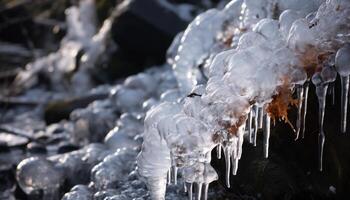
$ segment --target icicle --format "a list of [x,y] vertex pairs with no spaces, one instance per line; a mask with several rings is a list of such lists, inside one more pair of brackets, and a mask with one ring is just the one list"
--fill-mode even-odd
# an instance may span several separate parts
[[296,126],[297,128],[296,132],[296,136],[295,140],[297,140],[299,137],[300,132],[301,128],[302,112],[303,99],[304,95],[303,92],[304,94],[304,88],[302,86],[298,85],[297,88],[297,93],[299,102],[298,103],[298,113]]
[[248,116],[248,123],[247,121],[248,125],[248,128],[249,142],[251,144],[253,143],[253,139],[252,124],[252,119],[253,121],[252,116],[252,109],[251,109]]
[[341,132],[344,133],[346,132],[347,120],[347,114],[348,102],[349,84],[349,76],[340,76],[341,80]]
[[239,159],[238,158],[234,158],[232,155],[231,159],[232,165],[232,174],[235,175],[237,174],[238,166]]
[[230,172],[231,164],[230,166],[231,160],[231,155],[230,148],[227,146],[224,147],[224,152],[226,167],[226,184],[229,189],[230,187]]
[[347,110],[348,93],[349,87],[350,64],[350,45],[348,44],[338,50],[335,57],[335,67],[339,74],[341,78],[342,85],[341,104],[341,132],[345,133],[346,131]]
[[268,158],[269,150],[269,146],[270,130],[270,117],[267,113],[265,116],[265,120],[264,135],[264,157],[267,158]]
[[220,142],[216,147],[217,157],[219,159],[221,159],[221,153],[222,155],[221,149],[222,151],[222,146]]
[[312,81],[316,87],[316,93],[318,98],[319,108],[319,125],[318,152],[319,170],[322,171],[323,157],[323,153],[325,138],[324,129],[323,131],[324,117],[326,101],[326,97],[328,85],[324,83],[320,75],[320,73],[317,73],[313,75],[312,80]]
[[235,157],[239,159],[241,158],[242,152],[242,147],[244,140],[245,127],[244,126],[240,128],[239,127],[238,137],[237,144],[236,148],[237,147],[236,153],[237,153]]
[[323,153],[325,138],[324,129],[323,131],[324,118],[326,99],[327,85],[323,85],[325,86],[318,86],[317,85],[316,90],[320,90],[318,92],[319,108],[319,130],[320,128],[319,135],[319,170],[322,171],[323,157]]
[[306,82],[304,86],[304,91],[303,104],[305,104],[301,107],[303,107],[302,118],[303,121],[302,122],[301,128],[302,138],[304,138],[305,134],[305,130],[306,124],[305,124],[307,112],[308,100],[309,86],[309,82]]
[[257,143],[258,124],[258,108],[259,107],[255,106],[255,110],[254,123],[255,127],[254,128],[254,136],[253,143],[255,147]]
[[187,185],[188,189],[188,194],[189,200],[190,200],[194,199],[192,198],[193,192],[193,183],[188,183],[188,187]]
[[187,191],[187,187],[185,182],[183,184],[185,194]]
[[260,107],[258,107],[258,121],[259,119],[258,124],[258,128],[261,129],[263,128],[263,123],[264,111],[262,106]]
[[201,199],[202,189],[202,183],[197,183],[197,190],[196,193],[197,191],[196,197],[197,195],[197,200],[200,200]]
[[208,195],[209,183],[204,183],[204,200],[207,200]]
[[172,171],[171,169],[172,175],[171,180],[173,181],[174,185],[177,185],[177,172],[178,170],[176,166],[172,166]]
[[315,84],[316,88],[316,93],[318,98],[319,104],[319,157],[319,170],[322,171],[323,158],[323,154],[325,138],[325,134],[323,129],[326,101],[326,97],[329,83],[330,83],[335,81],[337,74],[333,67],[328,66],[324,66],[322,69],[321,73],[315,73],[312,78],[312,82]]
[[335,105],[335,83],[331,83],[332,84],[329,84],[328,93],[329,97],[330,95],[332,100],[332,105]]
[[170,167],[167,174],[167,184],[170,185],[171,183],[171,179],[172,174],[171,170],[172,172],[171,168],[173,167]]

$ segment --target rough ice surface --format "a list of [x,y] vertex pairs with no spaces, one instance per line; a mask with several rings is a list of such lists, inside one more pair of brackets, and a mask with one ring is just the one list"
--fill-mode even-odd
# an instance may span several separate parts
[[[290,124],[287,113],[289,103],[298,107],[297,125],[295,131],[297,140],[304,132],[309,80],[315,85],[319,104],[319,165],[321,171],[325,136],[323,126],[327,89],[329,84],[335,81],[337,72],[341,75],[343,84],[343,108],[347,108],[349,80],[347,70],[349,63],[349,22],[350,2],[345,0],[309,1],[294,0],[290,1],[279,0],[274,1],[262,0],[257,1],[243,0],[231,1],[223,10],[212,9],[200,15],[190,24],[181,37],[180,41],[176,39],[170,49],[169,56],[174,56],[174,48],[178,47],[177,54],[174,58],[169,60],[172,64],[181,94],[181,96],[163,98],[165,102],[151,108],[146,115],[143,136],[144,140],[141,152],[138,157],[139,174],[144,178],[153,199],[165,199],[165,182],[174,183],[173,175],[180,167],[191,200],[194,184],[197,188],[196,198],[201,199],[202,186],[208,187],[209,183],[216,180],[216,173],[210,169],[211,151],[217,146],[224,151],[226,166],[226,183],[229,188],[231,169],[234,176],[237,172],[239,160],[242,155],[242,146],[245,134],[248,134],[249,142],[255,144],[257,129],[264,129],[263,147],[264,157],[268,157],[270,130],[270,124],[279,118]],[[345,133],[346,110],[342,110],[342,129]],[[292,90],[297,91],[297,100],[292,98]]]

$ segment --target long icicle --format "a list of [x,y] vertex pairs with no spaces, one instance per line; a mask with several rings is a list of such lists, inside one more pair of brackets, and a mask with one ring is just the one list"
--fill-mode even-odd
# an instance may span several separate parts
[[248,133],[249,137],[248,135],[249,139],[249,143],[252,144],[253,142],[253,136],[252,123],[253,119],[252,118],[252,109],[251,109],[248,116],[248,123],[247,121],[248,125],[248,131],[249,135]]
[[344,133],[346,132],[347,120],[347,115],[348,101],[349,83],[349,76],[340,76],[341,80],[341,132]]
[[231,161],[230,156],[231,158],[231,153],[229,149],[231,149],[227,146],[224,147],[224,152],[226,167],[226,184],[229,189],[230,187],[230,177]]
[[177,185],[177,172],[178,170],[176,166],[172,166],[172,176],[174,177],[171,178],[173,182],[174,185]]
[[258,125],[258,108],[255,104],[255,109],[254,124],[254,137],[253,141],[254,147],[257,145],[257,141]]
[[341,80],[342,87],[341,88],[341,132],[344,133],[346,132],[347,109],[348,96],[349,86],[350,66],[350,45],[346,43],[342,48],[338,49],[338,50],[335,57],[335,65],[334,65],[337,72],[339,73]]
[[196,190],[197,194],[196,197],[197,195],[197,200],[200,200],[201,199],[202,189],[202,183],[198,182],[197,185],[197,192]]
[[295,140],[297,140],[299,137],[301,129],[302,113],[302,107],[304,99],[303,100],[304,94],[304,88],[302,86],[298,85],[297,88],[298,103],[298,113],[296,127],[297,128],[296,132],[296,136]]
[[331,97],[332,101],[332,105],[335,105],[335,84],[333,81],[331,84],[330,82],[328,89],[328,93],[327,94]]
[[302,138],[304,138],[305,134],[305,130],[306,126],[305,122],[306,122],[307,109],[308,105],[308,100],[309,86],[309,82],[307,81],[304,86],[304,95],[303,100],[304,98],[303,103],[305,105],[301,106],[303,107],[303,111],[302,114],[303,114],[302,119],[303,121],[302,120],[301,130]]
[[219,159],[221,159],[222,150],[222,146],[220,142],[216,147],[217,157]]
[[261,129],[263,128],[263,124],[264,110],[262,106],[260,107],[259,105],[258,110],[258,121],[259,119],[258,126],[259,124],[258,128]]
[[167,174],[167,180],[168,178],[167,183],[169,186],[171,184],[172,172],[172,167],[170,167]]
[[207,200],[208,197],[209,183],[204,183],[204,200]]
[[[238,129],[238,132],[239,130],[237,137],[238,135],[236,147],[236,151],[233,152],[232,159],[232,171],[233,175],[236,175],[237,173],[238,167],[238,163],[241,157],[242,153],[242,148],[244,140],[245,126],[243,126]],[[234,154],[235,153],[237,154]]]
[[186,183],[188,184],[187,189],[188,187],[188,199],[191,200],[193,199],[193,183]]
[[319,170],[322,171],[323,169],[323,153],[324,149],[325,135],[323,127],[324,122],[324,118],[326,101],[326,97],[328,85],[326,84],[322,84],[324,85],[320,85],[316,86],[316,92],[318,97],[319,105],[319,131],[318,148],[319,146],[318,151],[319,155],[318,156],[319,166]]
[[270,117],[267,113],[265,116],[265,120],[264,135],[264,157],[267,158],[268,158],[269,152],[269,146],[270,130]]
[[231,158],[232,166],[232,174],[235,175],[237,174],[239,160],[236,156],[236,159],[233,155]]

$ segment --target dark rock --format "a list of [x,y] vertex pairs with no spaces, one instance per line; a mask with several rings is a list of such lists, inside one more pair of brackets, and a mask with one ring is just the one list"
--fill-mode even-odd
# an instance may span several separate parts
[[0,153],[3,152],[8,152],[9,151],[9,147],[6,145],[8,144],[2,141],[0,141]]
[[10,195],[10,193],[14,192],[14,191],[16,187],[16,182],[14,172],[11,165],[0,165],[0,199],[2,199],[2,195],[6,195],[4,194],[7,193]]
[[155,1],[133,0],[128,5],[126,1],[118,6],[117,11],[117,17],[112,26],[112,37],[117,44],[119,49],[115,54],[112,61],[113,71],[118,72],[117,76],[121,77],[141,70],[146,66],[164,63],[166,50],[171,43],[174,36],[179,32],[186,28],[187,23],[181,19],[174,13],[161,6]]
[[60,154],[69,152],[74,151],[79,149],[79,146],[72,144],[67,143],[65,144],[61,144],[58,149],[58,152],[56,153]]
[[30,153],[38,154],[42,154],[47,153],[47,151],[46,147],[42,144],[36,143],[37,142],[32,142],[28,144],[27,145],[27,151]]
[[69,116],[72,111],[78,108],[83,108],[85,107],[92,102],[96,100],[104,99],[108,97],[108,94],[104,94],[100,93],[102,94],[93,94],[69,99],[59,100],[51,102],[50,102],[46,105],[44,114],[45,120],[47,124],[50,124],[61,121],[63,119],[69,119]]

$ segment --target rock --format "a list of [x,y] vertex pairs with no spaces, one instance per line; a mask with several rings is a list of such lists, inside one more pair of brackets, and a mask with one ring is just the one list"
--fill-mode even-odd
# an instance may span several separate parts
[[15,190],[16,186],[16,182],[14,172],[12,169],[11,165],[0,165],[0,199],[14,199],[13,194],[13,193]]
[[0,132],[0,151],[3,150],[5,150],[5,152],[8,147],[14,147],[25,146],[28,142],[29,141],[28,138],[19,136],[12,134],[8,133]]
[[163,7],[156,1],[132,0],[134,1],[125,1],[117,6],[117,17],[112,26],[112,36],[119,48],[113,57],[114,57],[114,67],[112,71],[118,72],[118,76],[124,76],[142,70],[145,66],[149,66],[153,64],[160,64],[164,62],[165,58],[165,53],[175,35],[186,27],[188,23],[181,19],[173,12]]
[[38,143],[34,142],[30,142],[32,143],[27,144],[27,150],[29,153],[38,154],[43,154],[47,153],[47,149],[46,149],[45,145]]
[[106,94],[91,94],[89,95],[83,96],[67,99],[59,100],[51,102],[48,103],[45,108],[45,121],[49,124],[53,123],[58,122],[63,119],[68,119],[71,112],[76,109],[79,108],[83,108],[85,107],[92,102],[96,100],[103,99],[107,98],[109,96]]
[[69,152],[74,151],[79,149],[79,146],[73,144],[67,143],[63,143],[65,144],[61,144],[59,145],[57,153],[60,154]]
[[6,142],[2,141],[0,141],[0,152],[8,152],[9,150],[9,148]]

